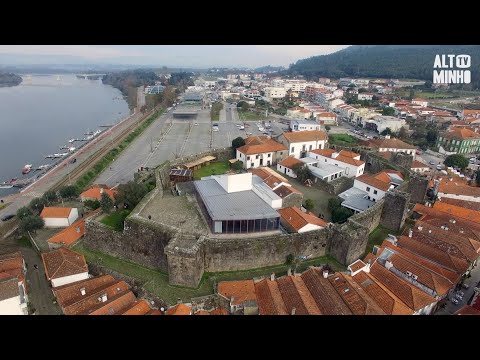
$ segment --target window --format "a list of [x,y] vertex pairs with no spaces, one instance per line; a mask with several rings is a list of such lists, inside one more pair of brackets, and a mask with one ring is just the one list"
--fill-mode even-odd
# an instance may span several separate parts
[[250,156],[247,156],[247,160],[250,160]]
[[271,157],[271,154],[269,152],[268,157]]
[[327,159],[325,159],[325,162],[327,162]]
[[251,166],[252,167],[254,167],[254,163],[252,161]]
[[294,153],[294,147],[291,147],[291,153]]
[[284,155],[283,154],[283,152],[280,152],[280,156]]
[[256,155],[256,159],[259,159],[259,155]]
[[310,152],[312,149],[312,145],[310,145],[309,148]]
[[375,196],[378,192],[377,190],[374,190],[374,191]]
[[367,187],[366,190],[368,193],[370,191],[370,187]]

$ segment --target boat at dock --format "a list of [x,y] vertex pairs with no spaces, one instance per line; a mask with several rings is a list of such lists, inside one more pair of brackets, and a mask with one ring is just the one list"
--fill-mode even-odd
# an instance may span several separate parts
[[46,169],[52,166],[51,164],[47,164],[45,165],[41,165],[34,170],[36,171],[41,171]]
[[22,174],[24,175],[28,174],[32,169],[32,166],[34,165],[31,164],[26,164],[22,170]]

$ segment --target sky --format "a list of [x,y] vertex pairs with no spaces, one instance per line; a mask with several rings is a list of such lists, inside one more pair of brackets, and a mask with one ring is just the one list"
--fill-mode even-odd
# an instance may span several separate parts
[[269,65],[274,66],[286,66],[300,59],[316,55],[328,54],[344,48],[349,45],[0,45],[0,64],[5,65],[60,64],[125,64],[179,67],[257,67]]

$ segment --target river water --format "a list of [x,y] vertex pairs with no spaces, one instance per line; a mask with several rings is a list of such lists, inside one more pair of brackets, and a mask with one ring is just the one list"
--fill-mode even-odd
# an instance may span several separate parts
[[[56,160],[45,159],[44,155],[67,152],[69,150],[61,150],[60,146],[81,146],[81,142],[69,144],[68,140],[74,138],[85,139],[86,133],[100,129],[106,129],[98,126],[116,123],[129,115],[128,105],[122,96],[120,91],[108,85],[103,85],[100,80],[91,80],[77,79],[74,74],[58,75],[40,75],[24,76],[21,85],[14,87],[0,88],[0,183],[14,178],[22,179],[34,176],[39,173],[33,171],[38,166],[52,163]],[[0,197],[16,192],[17,188],[5,189],[0,189]],[[22,175],[21,171],[26,164],[33,164],[32,170],[28,175]]]

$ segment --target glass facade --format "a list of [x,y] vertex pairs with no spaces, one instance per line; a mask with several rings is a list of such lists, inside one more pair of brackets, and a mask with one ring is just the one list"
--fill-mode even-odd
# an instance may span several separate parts
[[278,230],[280,221],[279,220],[279,216],[275,218],[269,218],[249,220],[231,220],[211,221],[210,224],[213,233],[218,233],[232,234],[239,233],[249,233],[271,231]]

